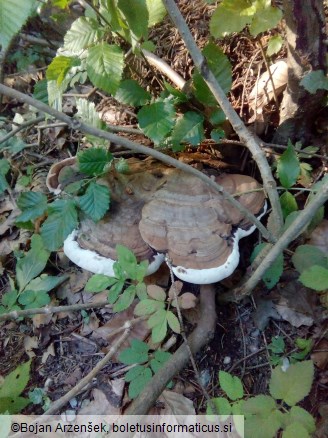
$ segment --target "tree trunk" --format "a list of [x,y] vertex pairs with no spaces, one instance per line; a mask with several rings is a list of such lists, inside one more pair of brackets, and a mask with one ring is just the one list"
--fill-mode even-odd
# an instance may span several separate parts
[[311,94],[304,89],[300,84],[301,79],[309,72],[313,70],[322,70],[326,73],[326,47],[324,42],[326,38],[324,9],[322,0],[283,0],[286,25],[286,36],[288,55],[287,54],[288,72],[288,83],[283,99],[280,111],[280,124],[276,132],[274,140],[277,143],[281,143],[286,144],[289,138],[294,142],[299,140],[306,143],[309,140],[314,121],[323,104],[324,90],[318,90],[315,94]]

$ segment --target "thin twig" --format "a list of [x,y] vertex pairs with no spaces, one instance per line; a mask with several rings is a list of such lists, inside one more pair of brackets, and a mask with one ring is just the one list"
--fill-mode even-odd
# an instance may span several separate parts
[[216,190],[248,219],[256,226],[264,237],[271,242],[275,242],[277,240],[250,211],[236,200],[231,194],[209,177],[191,166],[162,153],[158,150],[147,147],[119,136],[91,126],[80,121],[72,118],[25,94],[4,85],[0,83],[0,92],[8,96],[19,100],[29,104],[44,112],[49,114],[54,117],[67,123],[72,130],[77,130],[95,136],[109,140],[109,141],[125,147],[137,152],[148,155],[171,166],[175,167],[187,173],[197,177]]
[[195,42],[189,29],[174,0],[162,0],[172,20],[179,31],[182,38],[194,62],[195,66],[201,73],[203,78],[209,87],[220,106],[225,113],[231,124],[240,138],[251,152],[253,158],[257,164],[261,174],[266,192],[267,192],[271,203],[273,216],[274,232],[275,237],[279,236],[283,225],[283,219],[281,207],[275,181],[273,177],[272,172],[264,152],[261,148],[259,139],[248,130],[232,106],[221,87],[218,83],[214,75],[209,68],[205,59]]
[[52,415],[59,411],[63,407],[89,383],[107,364],[112,358],[118,350],[118,349],[129,336],[131,329],[131,325],[130,321],[125,323],[125,328],[124,332],[121,336],[110,349],[104,358],[100,360],[90,373],[81,380],[80,380],[78,384],[62,397],[51,404],[49,408],[43,415]]
[[40,116],[36,118],[29,120],[24,123],[20,125],[4,136],[0,138],[0,144],[4,143],[5,142],[9,139],[14,136],[19,132],[29,127],[30,126],[38,123],[45,120],[45,116]]

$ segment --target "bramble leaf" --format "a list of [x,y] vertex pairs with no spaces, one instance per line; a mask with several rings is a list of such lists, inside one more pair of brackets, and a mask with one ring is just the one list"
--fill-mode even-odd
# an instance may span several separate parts
[[79,166],[79,170],[87,175],[93,176],[94,175],[101,175],[104,171],[106,165],[111,162],[113,157],[111,153],[102,148],[90,148],[77,154]]
[[99,25],[96,20],[89,18],[84,17],[80,17],[72,23],[71,27],[66,33],[64,37],[64,49],[68,50],[77,55],[84,49],[88,49],[92,45],[97,42],[103,33],[102,29]]
[[47,208],[47,197],[43,193],[37,192],[22,192],[17,201],[18,206],[22,212],[16,219],[16,222],[27,222],[35,219],[43,215]]
[[151,96],[149,92],[145,90],[139,85],[137,81],[128,79],[121,82],[121,83],[115,95],[115,99],[122,103],[133,106],[141,106],[146,104],[150,100]]

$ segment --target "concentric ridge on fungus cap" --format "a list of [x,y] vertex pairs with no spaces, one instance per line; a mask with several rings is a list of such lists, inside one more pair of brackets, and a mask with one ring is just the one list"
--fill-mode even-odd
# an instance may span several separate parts
[[[218,192],[208,186],[198,178],[180,171],[176,171],[169,176],[166,186],[154,193],[152,200],[145,205],[142,210],[142,217],[139,225],[141,236],[155,251],[167,253],[174,266],[179,266],[188,269],[207,269],[214,268],[224,265],[232,253],[238,251],[235,247],[240,237],[247,234],[236,234],[239,229],[247,229],[251,227],[250,222]],[[251,177],[240,175],[224,175],[216,179],[228,192],[232,194],[260,188],[259,184]],[[254,214],[258,214],[264,205],[265,197],[262,191],[243,195],[237,199]]]

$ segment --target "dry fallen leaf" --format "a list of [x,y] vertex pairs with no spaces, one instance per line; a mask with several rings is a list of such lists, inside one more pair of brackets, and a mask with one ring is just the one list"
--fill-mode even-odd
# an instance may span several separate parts
[[41,362],[44,364],[47,360],[49,356],[51,356],[55,357],[55,354],[54,343],[52,343],[48,346],[47,350],[43,353]]
[[321,223],[315,228],[311,234],[311,238],[310,239],[307,243],[311,245],[315,246],[318,248],[328,256],[328,221],[327,219],[323,219]]
[[39,342],[37,337],[36,336],[30,337],[32,336],[26,336],[24,339],[24,348],[29,358],[32,358],[36,356],[36,355],[33,351],[33,349],[35,349],[39,347]]
[[120,409],[112,405],[106,396],[104,392],[96,388],[92,390],[92,394],[93,400],[86,404],[78,411],[78,415],[116,415],[120,414]]
[[160,397],[158,401],[164,404],[164,407],[159,410],[155,408],[151,411],[150,415],[175,415],[173,416],[182,415],[186,416],[191,415],[195,415],[196,413],[194,406],[192,401],[181,394],[173,391],[165,390]]
[[312,354],[311,353],[311,358],[316,366],[321,369],[323,370],[327,368],[328,366],[328,340],[324,339],[322,339],[315,348]]

